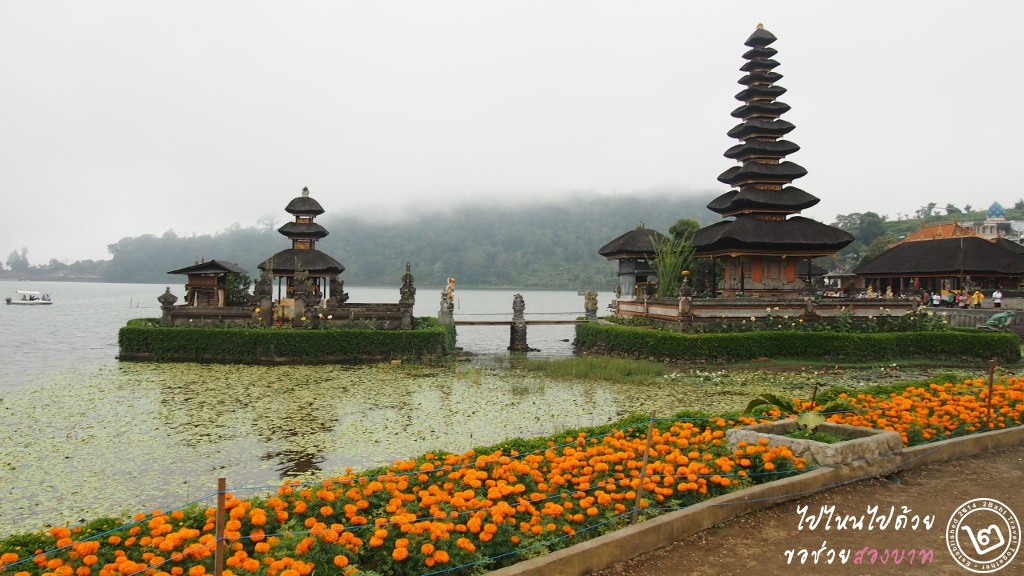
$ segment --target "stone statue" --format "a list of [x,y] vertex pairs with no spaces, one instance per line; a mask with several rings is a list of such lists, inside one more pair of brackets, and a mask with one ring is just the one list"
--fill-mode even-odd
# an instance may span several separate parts
[[514,295],[513,302],[513,323],[525,325],[524,311],[525,309],[525,302],[523,296],[518,293]]
[[996,330],[1005,330],[1012,322],[1016,312],[1007,310],[1009,311],[1000,312],[992,315],[985,323],[985,327]]
[[174,305],[178,298],[170,292],[169,286],[167,286],[164,294],[158,297],[158,302],[160,303],[162,312],[162,325],[172,325],[171,313],[173,309]]
[[454,320],[453,316],[454,306],[453,296],[454,292],[455,278],[449,276],[446,287],[441,294],[441,302],[438,319],[442,324],[454,324]]
[[337,307],[348,301],[349,295],[344,290],[344,282],[336,277],[331,277],[329,283],[330,297],[327,306],[330,307]]
[[590,321],[594,321],[597,319],[598,297],[597,292],[593,291],[587,291],[585,297],[585,301],[584,305],[585,311],[585,318]]
[[416,289],[414,285],[414,277],[411,272],[411,262],[406,262],[406,271],[402,278],[403,282],[402,286],[400,289],[400,304],[414,304]]

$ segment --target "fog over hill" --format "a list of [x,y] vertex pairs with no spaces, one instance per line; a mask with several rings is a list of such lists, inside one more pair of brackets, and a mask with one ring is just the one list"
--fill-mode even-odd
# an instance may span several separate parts
[[[326,212],[316,220],[330,232],[316,247],[344,263],[346,270],[341,277],[348,284],[364,286],[399,286],[405,262],[411,261],[418,285],[441,286],[449,276],[457,277],[460,286],[531,288],[593,288],[611,290],[616,283],[616,266],[597,254],[599,247],[640,224],[664,232],[680,218],[692,218],[706,225],[718,218],[705,207],[715,193],[692,194],[662,192],[647,194],[584,196],[520,205],[473,203],[433,210],[410,216],[373,222],[366,216],[343,214],[344,207],[324,205]],[[171,231],[126,238],[108,246],[113,257],[102,273],[103,280],[114,282],[167,282],[173,280],[166,272],[193,264],[200,259],[216,259],[236,263],[255,276],[258,264],[289,245],[289,240],[276,231],[290,216],[282,210],[279,219],[256,228],[236,225],[217,234],[182,237]]]

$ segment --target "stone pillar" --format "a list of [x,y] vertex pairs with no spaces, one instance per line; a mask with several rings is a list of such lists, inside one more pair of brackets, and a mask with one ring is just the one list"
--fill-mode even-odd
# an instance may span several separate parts
[[413,319],[413,307],[415,303],[415,297],[416,289],[414,285],[414,277],[411,272],[411,263],[407,261],[406,266],[406,271],[402,278],[403,283],[400,289],[400,297],[399,301],[401,312],[401,320],[400,329],[412,329],[414,324]]
[[307,311],[307,300],[316,299],[315,297],[311,298],[312,294],[308,273],[298,265],[293,280],[293,299],[294,303],[293,308],[292,326],[296,328],[301,328],[304,324],[303,317],[310,319],[308,315],[312,313],[312,307]]
[[679,299],[679,304],[678,308],[679,314],[680,319],[687,317],[691,315],[691,307],[692,301],[691,297],[687,296],[680,296]]
[[585,310],[585,319],[588,321],[593,322],[597,320],[597,311],[598,305],[597,292],[593,291],[588,291],[585,296],[585,302],[584,306]]
[[263,269],[254,285],[254,290],[249,302],[254,308],[254,322],[270,327],[273,323],[273,280],[272,271],[268,269]]
[[173,326],[173,320],[171,316],[177,297],[172,294],[167,286],[165,292],[165,293],[158,297],[158,302],[160,303],[162,312],[161,324],[165,326]]
[[521,294],[516,294],[513,299],[513,319],[510,328],[510,344],[508,349],[513,352],[525,352],[533,350],[527,345],[527,328],[524,316],[525,304],[524,300]]

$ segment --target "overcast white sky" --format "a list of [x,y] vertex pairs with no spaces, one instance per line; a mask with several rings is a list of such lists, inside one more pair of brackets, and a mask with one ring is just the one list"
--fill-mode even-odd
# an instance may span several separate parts
[[789,158],[810,172],[795,184],[822,199],[807,215],[830,223],[835,215],[872,210],[895,217],[928,203],[985,206],[996,200],[1011,205],[1024,194],[1021,166],[1021,45],[1024,1],[753,2],[457,0],[269,2],[245,1],[0,1],[0,259],[24,246],[32,263],[108,258],[106,244],[147,233],[205,234],[271,217],[284,222],[283,206],[306,185],[331,215],[496,198],[551,198],[582,191],[596,194],[629,193],[667,187],[688,191],[727,191],[715,178],[734,163],[721,155],[729,147],[744,41],[760,21],[775,34],[789,120],[797,127],[788,137],[803,149]]

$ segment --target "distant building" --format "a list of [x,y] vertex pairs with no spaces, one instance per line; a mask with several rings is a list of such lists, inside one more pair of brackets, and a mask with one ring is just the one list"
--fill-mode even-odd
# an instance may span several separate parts
[[1019,243],[1021,236],[1021,231],[1024,231],[1024,222],[1014,222],[1007,220],[1004,208],[998,202],[994,202],[988,209],[985,220],[978,222],[965,222],[964,227],[976,235],[987,239],[1006,238]]

